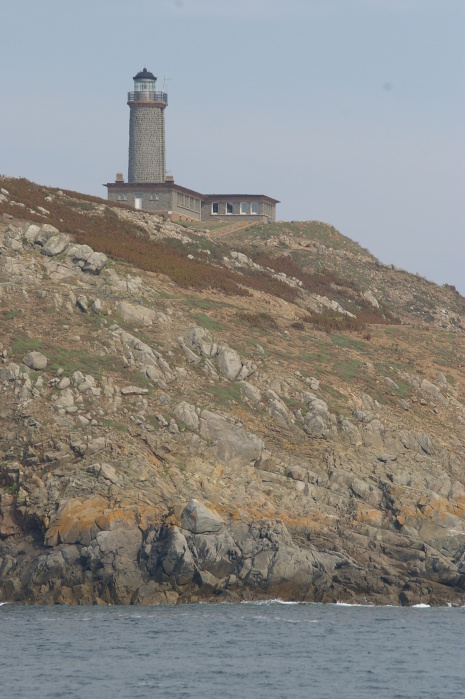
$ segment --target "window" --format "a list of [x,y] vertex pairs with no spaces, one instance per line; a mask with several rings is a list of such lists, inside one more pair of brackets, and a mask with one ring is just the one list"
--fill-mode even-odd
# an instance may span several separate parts
[[250,206],[250,210],[251,214],[258,214],[258,202],[251,202]]
[[227,202],[226,205],[226,214],[232,214],[233,212],[233,204],[229,202]]
[[240,205],[240,214],[246,214],[248,213],[248,209],[247,202],[241,202]]
[[218,202],[213,202],[212,205],[211,213],[214,214],[218,214],[219,212],[219,206]]
[[142,195],[140,194],[136,194],[135,197],[135,208],[139,210],[143,209],[142,208]]
[[121,195],[118,195],[117,200],[120,201],[127,201],[127,196],[123,194],[119,194]]

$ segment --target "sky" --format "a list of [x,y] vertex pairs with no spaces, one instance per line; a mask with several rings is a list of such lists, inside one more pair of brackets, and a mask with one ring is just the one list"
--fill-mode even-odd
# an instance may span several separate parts
[[331,224],[383,260],[443,284],[454,284],[465,296],[465,2],[461,0],[130,0],[0,0],[0,83],[2,90],[0,117],[0,174],[105,197],[104,183],[114,181],[117,170],[127,174],[129,108],[125,100],[135,74],[145,66],[158,77],[157,88],[167,90],[169,105],[165,111],[167,168],[178,183],[204,193],[257,193],[280,199],[276,214],[279,220],[320,220]]

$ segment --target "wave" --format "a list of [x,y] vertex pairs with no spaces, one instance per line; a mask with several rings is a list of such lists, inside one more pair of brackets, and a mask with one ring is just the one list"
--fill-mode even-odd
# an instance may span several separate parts
[[339,601],[338,600],[335,604],[338,606],[351,607],[363,607],[384,606],[393,606],[391,605],[375,605],[367,603],[364,604],[360,603],[351,603]]
[[295,601],[288,601],[277,598],[275,599],[266,600],[248,601],[242,601],[241,604],[250,605],[263,605],[265,606],[274,604],[277,605],[292,605],[311,604],[311,603]]

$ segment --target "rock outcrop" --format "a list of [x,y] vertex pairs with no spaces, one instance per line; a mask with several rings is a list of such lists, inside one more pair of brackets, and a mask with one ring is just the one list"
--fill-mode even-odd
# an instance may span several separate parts
[[[57,192],[45,201],[43,190],[28,183],[27,205],[21,206],[22,181],[0,180],[0,324],[0,601],[53,604],[171,604],[194,601],[235,601],[268,598],[389,604],[465,604],[465,302],[456,291],[384,265],[329,226],[316,222],[285,223],[244,230],[239,236],[183,227],[150,214]],[[123,245],[116,261],[99,250],[111,222],[135,246],[148,240],[157,254],[156,265],[150,266],[151,247],[146,250],[143,270],[130,265]],[[366,327],[359,321],[368,315],[378,321]]]

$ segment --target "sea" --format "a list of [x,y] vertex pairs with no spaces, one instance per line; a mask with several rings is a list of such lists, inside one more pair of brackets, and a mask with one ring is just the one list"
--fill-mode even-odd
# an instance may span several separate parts
[[66,607],[1,605],[0,610],[0,697],[7,699],[23,698],[94,699],[136,698],[187,699],[461,699],[465,699],[465,608],[385,607],[330,604],[286,603],[276,600],[257,603],[147,607]]

